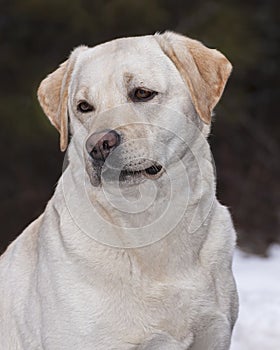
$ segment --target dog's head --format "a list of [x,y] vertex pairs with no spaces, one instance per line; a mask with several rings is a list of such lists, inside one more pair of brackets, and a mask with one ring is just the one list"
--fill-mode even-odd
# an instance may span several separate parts
[[194,123],[204,134],[211,122],[211,113],[220,98],[231,70],[231,63],[217,50],[207,48],[199,42],[171,32],[149,36],[119,39],[91,48],[83,46],[74,50],[67,61],[41,82],[38,92],[40,104],[52,123],[60,132],[60,144],[62,152],[67,148],[69,129],[73,135],[74,140],[78,129],[81,131],[87,170],[93,185],[99,185],[102,173],[114,179],[132,183],[142,181],[146,178],[155,179],[159,178],[168,166],[185,155],[192,137],[188,121]]

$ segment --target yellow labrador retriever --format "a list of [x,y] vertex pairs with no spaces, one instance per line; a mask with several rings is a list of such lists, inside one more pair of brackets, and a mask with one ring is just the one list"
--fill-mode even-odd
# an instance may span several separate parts
[[206,139],[210,129],[212,111],[220,98],[231,71],[231,64],[219,51],[207,48],[199,42],[171,32],[146,36],[118,39],[92,48],[78,47],[58,69],[41,82],[38,92],[40,104],[53,125],[59,130],[61,150],[66,150],[67,164],[45,212],[26,229],[9,247],[0,260],[0,348],[7,350],[69,350],[158,349],[229,350],[232,329],[236,319],[238,307],[236,288],[231,269],[235,233],[229,213],[215,198],[215,174],[210,150]]

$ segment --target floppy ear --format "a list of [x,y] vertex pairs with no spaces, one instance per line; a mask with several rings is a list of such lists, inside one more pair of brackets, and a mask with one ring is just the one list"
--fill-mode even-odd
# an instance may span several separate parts
[[164,53],[171,59],[189,88],[194,105],[199,116],[205,123],[210,124],[212,111],[222,95],[224,88],[232,69],[232,66],[225,56],[215,49],[209,49],[199,42],[181,35],[171,32],[166,32],[162,34],[156,34],[155,37]]
[[40,104],[44,112],[52,123],[60,133],[60,147],[61,151],[65,151],[68,144],[68,115],[67,111],[68,89],[75,63],[79,52],[86,49],[86,46],[81,46],[74,50],[70,56],[69,59],[62,63],[57,70],[47,76],[41,83],[37,93]]

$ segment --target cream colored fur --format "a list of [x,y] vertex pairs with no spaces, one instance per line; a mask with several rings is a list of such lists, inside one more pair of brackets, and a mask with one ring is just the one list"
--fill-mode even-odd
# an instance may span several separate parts
[[[171,33],[120,39],[91,48],[81,47],[74,50],[69,59],[41,83],[38,94],[42,107],[51,121],[60,132],[62,151],[67,147],[68,127],[74,136],[68,147],[69,162],[44,213],[25,230],[8,248],[0,260],[0,348],[4,350],[77,350],[133,350],[179,349],[186,350],[229,350],[232,327],[236,321],[238,307],[236,289],[231,269],[232,257],[235,241],[235,233],[229,213],[215,198],[215,179],[210,150],[206,141],[212,110],[220,98],[232,66],[222,54],[188,38]],[[125,141],[122,162],[126,163],[135,157],[156,158],[167,170],[150,185],[156,184],[158,191],[153,203],[138,215],[122,211],[109,204],[102,185],[84,152],[83,144],[91,133],[102,129],[115,129],[121,132]],[[158,95],[151,102],[135,103],[128,100],[128,91],[137,86],[142,86],[158,91]],[[123,185],[121,191],[132,204],[139,198],[138,184]],[[171,177],[173,190],[167,217],[156,221],[170,193],[167,189]],[[96,108],[85,116],[77,111],[77,102],[85,99]],[[113,194],[113,198],[120,207],[124,199]],[[183,214],[169,227],[170,222],[182,209]],[[136,227],[136,235],[130,235],[129,226]],[[150,180],[141,179],[140,185],[146,187]],[[92,205],[92,212],[87,205],[87,199]],[[148,141],[138,143],[134,138]]]

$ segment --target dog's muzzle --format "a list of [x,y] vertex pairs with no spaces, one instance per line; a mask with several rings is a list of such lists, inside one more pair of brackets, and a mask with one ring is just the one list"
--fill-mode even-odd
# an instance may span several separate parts
[[131,158],[129,164],[124,164],[124,159],[119,158],[121,151],[114,154],[117,154],[114,168],[108,166],[110,162],[106,162],[106,160],[110,155],[112,159],[114,155],[113,153],[117,147],[121,145],[122,139],[120,134],[115,130],[103,130],[103,131],[94,133],[90,135],[86,142],[85,148],[91,159],[93,167],[96,169],[98,174],[101,174],[101,170],[108,173],[114,169],[114,173],[119,172],[118,180],[123,181],[133,178],[138,178],[143,175],[148,178],[153,179],[160,177],[163,171],[163,167],[157,162],[146,159],[135,159],[134,164],[131,164]]

